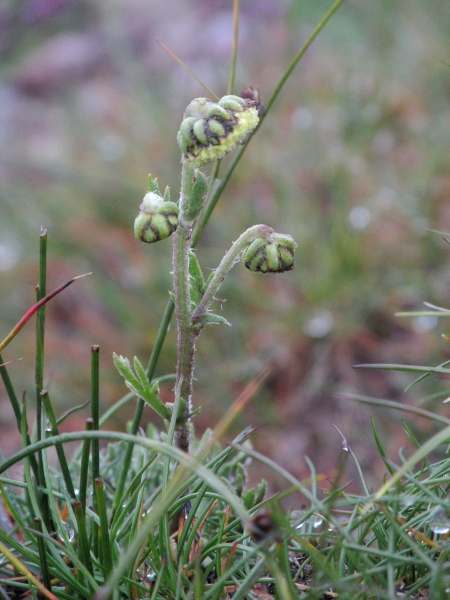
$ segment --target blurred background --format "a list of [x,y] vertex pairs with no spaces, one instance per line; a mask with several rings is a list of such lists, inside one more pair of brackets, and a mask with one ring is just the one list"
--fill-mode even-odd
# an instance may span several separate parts
[[[250,423],[257,427],[253,444],[299,477],[309,476],[306,454],[320,471],[332,473],[342,447],[333,423],[340,428],[375,486],[386,473],[372,438],[370,420],[373,414],[388,456],[396,461],[401,445],[412,447],[402,429],[403,414],[355,404],[335,396],[344,392],[402,401],[444,413],[448,381],[430,377],[404,394],[415,375],[395,372],[353,370],[352,364],[385,362],[435,365],[450,358],[450,346],[439,334],[450,333],[448,321],[427,317],[397,318],[395,311],[421,310],[423,301],[449,307],[450,246],[432,229],[450,233],[450,4],[444,0],[375,0],[347,0],[303,58],[236,170],[197,249],[204,270],[215,267],[231,242],[246,228],[260,221],[293,236],[299,244],[294,272],[263,276],[235,266],[220,294],[226,300],[222,313],[233,325],[206,329],[198,345],[194,404],[203,406],[196,422],[199,433],[215,423],[248,382],[269,365],[271,375],[237,421],[229,437]],[[48,304],[46,339],[46,383],[59,414],[90,397],[90,345],[101,345],[101,402],[104,410],[127,391],[112,364],[112,351],[147,362],[171,285],[171,242],[145,245],[134,240],[132,228],[150,173],[177,198],[181,163],[175,138],[184,108],[193,97],[206,95],[202,87],[163,50],[158,40],[170,48],[219,96],[226,92],[232,41],[232,0],[3,0],[0,8],[0,338],[4,337],[35,299],[40,227],[48,230],[48,290],[77,274],[93,271]],[[290,61],[332,2],[325,0],[242,0],[235,94],[247,85],[258,87],[262,102],[268,98]],[[23,357],[8,368],[17,391],[33,399],[34,325],[29,323],[3,354],[4,360]],[[20,444],[4,387],[0,388],[2,447],[7,455]],[[175,327],[171,328],[156,374],[175,372]],[[430,422],[405,418],[420,440],[434,432]],[[123,428],[135,410],[133,402],[108,423],[110,428]],[[87,408],[64,422],[64,428],[83,429]],[[171,384],[163,386],[164,399],[171,399]]]

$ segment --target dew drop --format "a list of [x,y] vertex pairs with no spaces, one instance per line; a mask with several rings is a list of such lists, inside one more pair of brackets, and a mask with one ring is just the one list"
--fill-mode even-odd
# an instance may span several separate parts
[[299,510],[295,510],[291,512],[290,521],[291,526],[295,528],[296,529],[301,529],[305,524],[304,515],[304,511]]
[[432,525],[430,528],[435,534],[439,534],[443,535],[448,533],[450,530],[450,525]]
[[64,523],[63,526],[64,529],[69,542],[72,542],[75,536],[75,532],[73,528],[69,525],[66,523]]
[[321,526],[323,522],[323,518],[317,515],[315,515],[313,519],[313,525],[314,529],[316,529]]
[[430,528],[433,533],[442,535],[447,534],[450,530],[450,519],[447,512],[444,507],[438,506],[433,512],[431,516],[429,524]]

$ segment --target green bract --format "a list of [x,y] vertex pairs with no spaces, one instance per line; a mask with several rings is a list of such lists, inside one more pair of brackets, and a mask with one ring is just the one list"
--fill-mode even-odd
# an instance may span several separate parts
[[140,207],[140,212],[135,221],[134,226],[134,232],[136,237],[143,242],[152,243],[167,238],[177,229],[178,223],[178,215],[179,211],[178,207],[174,202],[166,201],[153,191],[146,194]]
[[196,98],[187,106],[177,137],[178,143],[183,155],[183,160],[194,166],[199,166],[221,158],[243,140],[257,126],[259,119],[257,110],[253,105],[252,101],[233,95],[223,96],[216,104],[206,98]]

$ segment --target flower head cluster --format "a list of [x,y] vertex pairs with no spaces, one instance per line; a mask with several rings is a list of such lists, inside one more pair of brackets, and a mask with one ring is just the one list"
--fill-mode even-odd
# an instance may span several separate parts
[[259,120],[258,111],[254,104],[251,100],[232,95],[222,97],[216,104],[206,98],[196,98],[187,106],[177,137],[178,143],[183,155],[183,160],[196,167],[221,158],[238,144],[242,142],[246,137],[257,125]]

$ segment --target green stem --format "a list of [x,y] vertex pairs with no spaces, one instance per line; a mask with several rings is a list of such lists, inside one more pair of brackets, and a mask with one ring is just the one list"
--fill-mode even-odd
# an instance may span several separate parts
[[[41,306],[37,312],[36,331],[35,377],[36,397],[37,440],[42,439],[42,431],[43,427],[42,420],[42,405],[41,394],[43,387],[44,349],[45,317],[45,306]],[[37,298],[37,302],[43,299],[46,294],[46,268],[47,246],[47,231],[43,230],[40,236],[39,282],[36,290]],[[41,485],[44,480],[42,475]],[[40,475],[41,473],[41,466],[40,464]]]
[[1,354],[0,355],[0,374],[2,378],[7,393],[10,400],[11,405],[13,409],[19,431],[21,430],[21,419],[20,404],[18,400],[13,386]]
[[294,57],[272,93],[266,105],[265,111],[261,117],[258,125],[255,129],[253,133],[257,130],[277,98],[285,84],[301,59],[314,40],[341,5],[344,0],[335,0],[335,1],[314,29],[306,41]]
[[175,446],[187,452],[189,448],[188,416],[191,411],[192,380],[193,376],[195,344],[192,325],[189,271],[189,258],[192,242],[192,234],[193,222],[185,219],[185,212],[188,200],[186,193],[189,180],[194,176],[194,169],[183,162],[180,201],[179,224],[174,236],[173,255],[174,290],[176,319],[177,323],[177,346],[178,354],[173,415],[175,422]]
[[87,533],[85,518],[85,510],[80,501],[76,501],[74,504],[74,512],[77,524],[77,552],[80,560],[88,570],[93,577],[93,570]]
[[51,583],[48,566],[47,559],[47,551],[45,545],[44,539],[42,535],[43,531],[41,518],[35,517],[34,522],[37,532],[37,543],[41,570],[43,582],[47,590],[51,591]]
[[237,56],[238,41],[239,21],[240,0],[233,0],[233,40],[232,53],[227,93],[232,94],[233,92],[235,76]]
[[[80,472],[79,495],[79,499],[84,513],[86,509],[87,487],[89,466],[90,439],[85,439],[82,446],[81,463]],[[85,427],[86,431],[93,431],[93,419],[89,417],[86,421],[86,425]]]
[[[91,349],[91,406],[93,425],[93,430],[99,430],[100,426],[99,421],[99,345],[93,345]],[[99,463],[100,459],[100,452],[98,440],[92,440],[92,476],[94,481],[100,477],[100,467]]]
[[248,229],[233,243],[231,247],[224,256],[221,262],[215,271],[213,276],[200,302],[197,306],[192,316],[192,321],[194,325],[205,315],[209,308],[226,276],[235,263],[239,261],[240,256],[247,246],[255,239],[262,236],[269,236],[274,233],[273,229],[263,224],[259,224]]
[[[91,406],[92,428],[95,432],[99,430],[99,346],[93,345],[91,348]],[[93,488],[95,490],[93,494],[93,503],[94,511],[98,513],[98,500],[97,487],[96,483],[99,479],[100,475],[100,450],[99,439],[93,439],[91,443],[92,470]],[[94,553],[98,555],[101,550],[100,545],[101,529],[94,520],[92,527]]]
[[[43,305],[38,309],[36,317],[36,338],[35,361],[35,380],[36,402],[36,426],[37,440],[40,441],[43,436],[44,425],[43,418],[43,408],[41,394],[43,388],[44,358],[45,316],[45,306]],[[47,249],[47,230],[42,230],[40,236],[39,282],[36,290],[37,302],[39,302],[46,296],[46,271]],[[51,529],[50,511],[47,496],[41,493],[40,500],[43,520],[47,529]],[[38,453],[38,487],[45,488],[45,479],[42,453]]]
[[95,487],[95,494],[97,502],[97,510],[100,521],[100,527],[98,530],[99,541],[98,539],[98,546],[100,553],[100,562],[103,568],[105,579],[112,573],[113,567],[110,544],[106,503],[103,480],[99,478],[97,478],[94,483]]
[[[10,378],[2,357],[0,353],[0,372],[6,391],[11,403],[15,416],[19,432],[22,432],[22,425],[21,420],[22,418],[20,405]],[[37,481],[38,479],[38,462],[33,454],[30,458],[30,464]],[[24,441],[25,445],[30,445],[31,441],[27,431]]]
[[[61,470],[67,491],[74,501],[76,500],[76,496],[67,460],[63,448],[62,444],[56,444],[55,447],[60,464]],[[55,436],[59,435],[58,426],[49,395],[47,390],[42,390],[41,395],[42,400],[45,412],[46,415],[51,427],[51,434]]]

